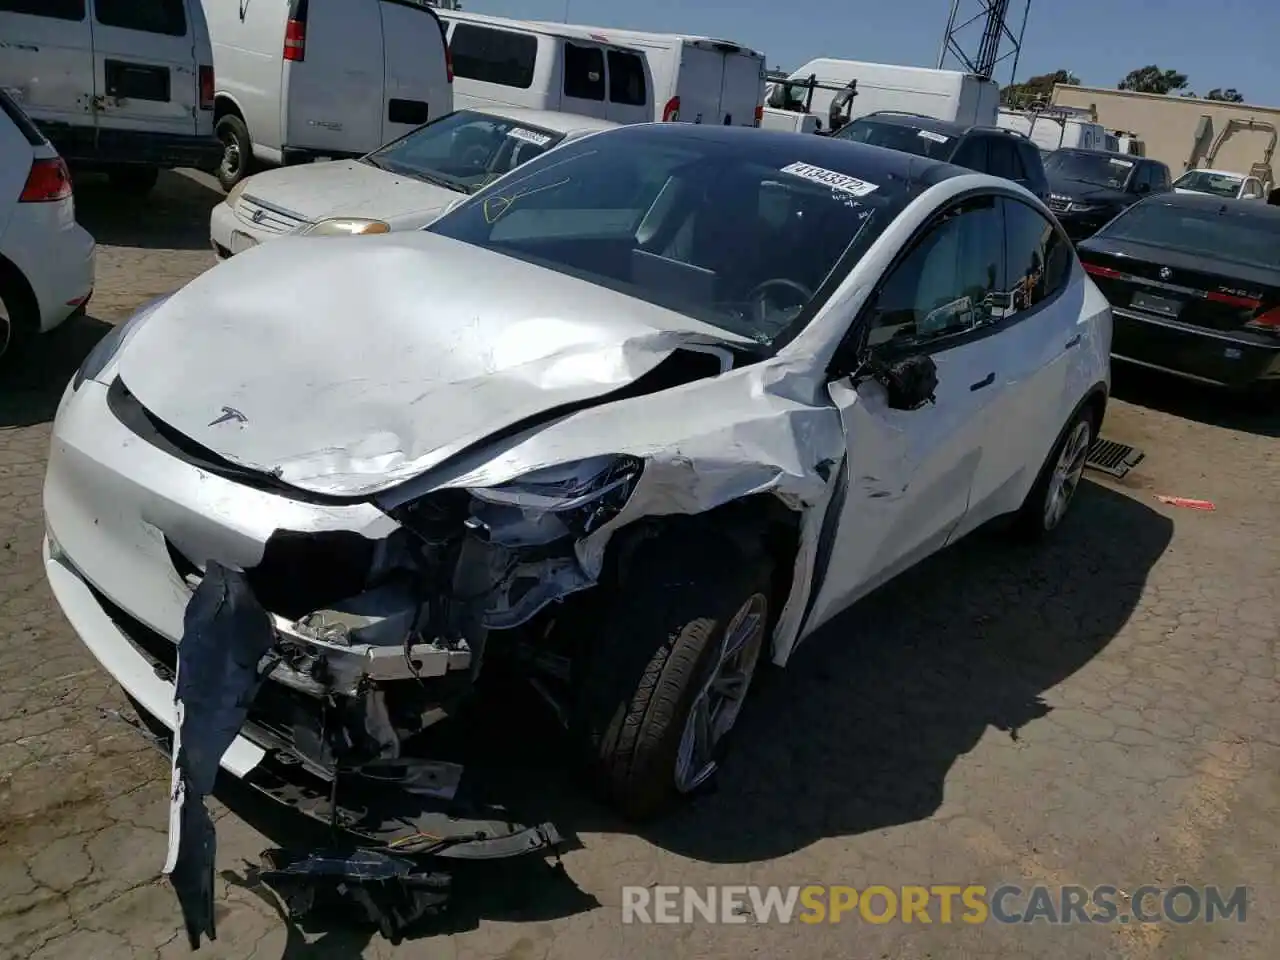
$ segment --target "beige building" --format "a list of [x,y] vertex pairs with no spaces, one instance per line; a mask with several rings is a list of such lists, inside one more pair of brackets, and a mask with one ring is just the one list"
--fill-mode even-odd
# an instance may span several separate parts
[[[1093,110],[1098,122],[1110,130],[1134,131],[1144,143],[1146,155],[1166,163],[1175,178],[1187,169],[1211,165],[1218,169],[1248,172],[1257,164],[1280,164],[1272,156],[1280,127],[1280,109],[1191,98],[1132,92],[1100,87],[1055,85],[1051,101],[1055,105]],[[1268,172],[1263,178],[1275,182],[1275,177]]]

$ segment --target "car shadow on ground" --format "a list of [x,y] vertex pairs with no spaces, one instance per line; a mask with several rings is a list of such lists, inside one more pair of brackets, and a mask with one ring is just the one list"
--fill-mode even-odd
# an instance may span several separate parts
[[1192,421],[1266,437],[1280,437],[1280,384],[1276,385],[1270,398],[1249,394],[1244,394],[1186,380],[1128,364],[1116,364],[1113,370],[1112,396],[1133,404],[1157,410]]
[[70,319],[54,330],[35,338],[20,354],[6,358],[0,370],[0,429],[26,427],[50,421],[55,414],[59,400],[67,384],[85,357],[112,326],[89,315]]
[[75,195],[77,220],[100,244],[147,249],[180,250],[209,250],[209,219],[212,208],[224,198],[221,191],[181,172],[162,171],[155,187],[145,198],[133,197],[114,189],[104,175],[86,173],[76,176]]
[[[1111,488],[1086,481],[1068,523],[1043,547],[1015,546],[997,532],[983,532],[923,563],[866,599],[805,643],[786,670],[764,674],[735,733],[736,747],[711,791],[652,827],[637,829],[618,820],[584,792],[552,714],[525,687],[491,686],[467,712],[468,776],[525,823],[551,820],[567,836],[628,832],[689,858],[718,863],[743,863],[784,856],[828,837],[852,836],[929,817],[939,808],[948,771],[992,727],[1016,738],[1019,728],[1050,713],[1042,695],[1096,657],[1123,627],[1139,601],[1147,576],[1172,539],[1172,521]],[[426,921],[416,937],[468,929],[481,919],[542,920],[590,909],[595,902],[565,877],[549,884],[546,863],[536,857],[467,866],[479,880],[456,889],[450,922]],[[242,785],[231,785],[233,810],[278,844],[321,844],[297,815],[274,806]],[[302,953],[300,935],[292,928],[286,957],[347,955],[368,933],[331,924],[322,937],[334,949]],[[237,883],[260,891],[248,870],[234,873]]]

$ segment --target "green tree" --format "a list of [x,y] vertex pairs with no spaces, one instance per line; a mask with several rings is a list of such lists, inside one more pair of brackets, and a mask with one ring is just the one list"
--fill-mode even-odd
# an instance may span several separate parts
[[1240,103],[1244,102],[1244,97],[1234,88],[1214,88],[1205,95],[1205,99],[1235,103]]
[[1187,75],[1176,71],[1163,69],[1153,64],[1131,71],[1118,85],[1117,89],[1166,95],[1176,91],[1184,90],[1188,85]]
[[1056,84],[1071,85],[1080,85],[1080,79],[1068,70],[1060,69],[1050,73],[1031,77],[1023,83],[1009,84],[1001,90],[1001,102],[1007,105],[1020,106],[1039,100],[1048,101]]

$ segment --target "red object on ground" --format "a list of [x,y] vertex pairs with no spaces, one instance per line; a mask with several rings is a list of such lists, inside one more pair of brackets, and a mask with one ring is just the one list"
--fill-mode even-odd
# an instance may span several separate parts
[[1214,503],[1210,501],[1163,495],[1157,495],[1157,499],[1163,503],[1174,506],[1208,511],[1212,511],[1216,509]]

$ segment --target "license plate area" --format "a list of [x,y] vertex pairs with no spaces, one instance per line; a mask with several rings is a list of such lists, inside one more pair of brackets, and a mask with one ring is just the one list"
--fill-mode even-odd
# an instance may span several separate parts
[[247,234],[240,231],[234,231],[231,236],[230,248],[233,255],[240,253],[257,245],[257,240]]
[[1134,292],[1130,304],[1132,308],[1167,317],[1176,318],[1181,312],[1184,305],[1184,301],[1143,292]]

